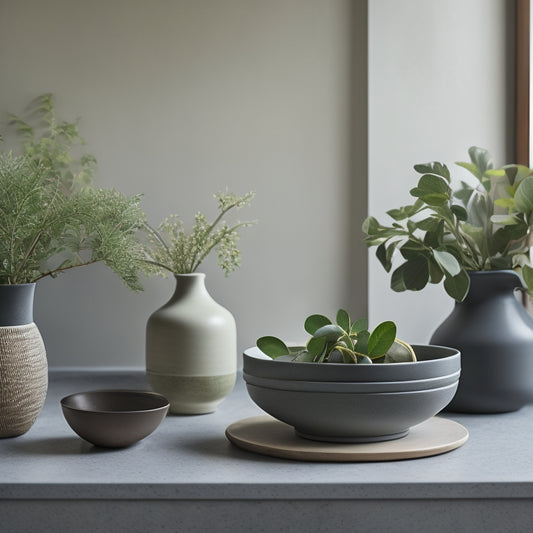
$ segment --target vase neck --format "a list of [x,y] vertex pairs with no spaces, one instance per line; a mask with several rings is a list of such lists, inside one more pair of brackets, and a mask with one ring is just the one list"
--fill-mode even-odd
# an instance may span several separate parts
[[205,296],[209,297],[205,284],[205,274],[201,273],[194,273],[190,274],[181,274],[175,275],[176,283],[175,291],[171,299],[173,300],[180,298],[200,296]]
[[520,278],[513,270],[502,270],[500,271],[483,271],[469,272],[470,282],[470,289],[463,303],[470,304],[479,304],[493,298],[497,295],[507,295],[514,298],[514,292],[515,288],[524,287]]
[[27,284],[0,285],[0,327],[16,326],[29,324],[33,322],[33,305],[34,299],[35,283],[29,283]]

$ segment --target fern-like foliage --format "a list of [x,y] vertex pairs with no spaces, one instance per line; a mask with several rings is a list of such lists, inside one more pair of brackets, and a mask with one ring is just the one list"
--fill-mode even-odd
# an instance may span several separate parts
[[48,168],[26,156],[15,157],[10,153],[0,155],[0,284],[10,284],[34,282],[46,276],[55,276],[64,270],[102,261],[114,271],[131,290],[142,290],[137,273],[144,267],[144,249],[137,237],[137,231],[146,225],[144,212],[140,209],[140,196],[126,197],[117,191],[87,188],[65,194],[64,184],[60,178],[51,176]]
[[85,144],[84,139],[80,136],[78,127],[79,119],[73,122],[57,119],[53,94],[47,93],[36,97],[28,106],[23,117],[13,114],[9,114],[9,122],[23,139],[23,153],[41,165],[46,169],[46,176],[51,179],[58,179],[64,194],[70,194],[92,186],[96,167],[96,158],[88,153],[80,153],[79,148]]
[[237,245],[240,236],[239,229],[254,224],[253,221],[228,223],[224,218],[230,210],[243,207],[250,204],[254,196],[253,191],[241,196],[230,193],[218,193],[214,195],[217,200],[219,213],[213,222],[209,223],[206,216],[199,211],[195,216],[195,222],[190,232],[186,232],[183,222],[177,215],[171,215],[162,222],[157,229],[147,226],[148,232],[148,242],[146,246],[147,262],[156,273],[163,274],[167,272],[175,274],[193,273],[214,248],[217,252],[219,265],[227,275],[238,268],[241,262],[241,255]]

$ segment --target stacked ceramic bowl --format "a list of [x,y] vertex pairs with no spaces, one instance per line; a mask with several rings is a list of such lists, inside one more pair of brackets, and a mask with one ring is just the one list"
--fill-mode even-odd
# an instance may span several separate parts
[[372,442],[396,439],[405,436],[411,427],[427,420],[443,409],[452,399],[457,389],[460,372],[460,353],[454,348],[426,345],[413,345],[417,358],[417,362],[366,365],[305,363],[271,359],[255,347],[244,351],[243,374],[250,397],[257,405],[273,417],[294,427],[300,436],[314,440],[338,442]]

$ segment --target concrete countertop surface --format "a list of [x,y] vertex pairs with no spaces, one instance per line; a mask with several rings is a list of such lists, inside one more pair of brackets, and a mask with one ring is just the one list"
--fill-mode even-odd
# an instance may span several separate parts
[[225,428],[236,420],[263,413],[248,397],[241,374],[234,390],[213,414],[194,416],[168,416],[153,434],[132,447],[116,450],[95,447],[79,438],[69,427],[63,417],[59,402],[62,397],[75,392],[108,388],[149,389],[142,369],[51,369],[48,395],[43,411],[29,432],[17,438],[0,439],[0,499],[145,499],[213,500],[368,499],[529,499],[533,497],[533,405],[516,412],[498,415],[468,415],[451,413],[442,415],[462,423],[470,433],[469,440],[459,449],[437,456],[412,460],[363,463],[309,463],[262,456],[235,447],[225,437]]

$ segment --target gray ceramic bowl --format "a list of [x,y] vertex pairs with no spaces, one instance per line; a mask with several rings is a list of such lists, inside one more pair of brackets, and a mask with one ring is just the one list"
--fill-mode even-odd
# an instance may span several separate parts
[[249,395],[258,406],[275,418],[292,426],[300,436],[313,440],[337,442],[373,442],[396,439],[406,435],[410,427],[423,422],[436,414],[448,404],[456,393],[458,382],[438,388],[405,392],[371,393],[364,393],[288,391],[247,384]]
[[70,426],[80,437],[97,446],[116,448],[128,446],[148,436],[157,428],[168,412],[169,404],[167,399],[156,393],[145,391],[117,390],[103,390],[77,393],[66,397],[61,400],[62,411],[66,420]]
[[436,378],[452,374],[460,370],[460,352],[453,348],[429,345],[412,345],[417,357],[417,362],[365,365],[354,365],[338,363],[319,364],[273,360],[264,354],[256,347],[250,348],[244,351],[243,360],[243,368],[245,373],[257,377],[290,380],[339,382],[374,382],[407,381]]
[[322,392],[366,393],[389,392],[405,392],[417,390],[424,390],[442,387],[456,383],[459,379],[460,375],[460,370],[451,374],[440,377],[416,380],[377,382],[343,382],[311,381],[279,379],[259,377],[243,373],[243,377],[246,383],[272,389],[293,391]]

